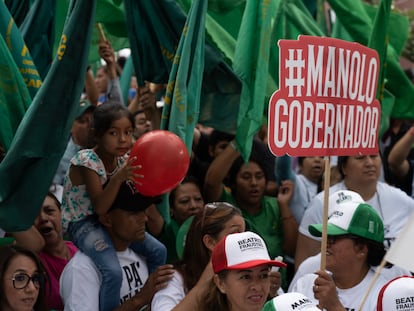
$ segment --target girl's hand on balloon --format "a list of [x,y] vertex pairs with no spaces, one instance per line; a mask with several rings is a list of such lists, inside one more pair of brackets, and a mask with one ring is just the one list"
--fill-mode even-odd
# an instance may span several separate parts
[[144,177],[143,175],[138,173],[137,171],[143,167],[140,165],[134,165],[132,164],[136,161],[136,157],[132,157],[125,161],[125,162],[112,178],[117,178],[121,183],[125,181],[132,181],[132,182],[140,184],[141,183],[137,180],[142,178]]

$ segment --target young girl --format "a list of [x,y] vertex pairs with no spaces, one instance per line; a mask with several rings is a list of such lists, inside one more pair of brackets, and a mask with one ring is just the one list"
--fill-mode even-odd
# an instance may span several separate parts
[[[100,310],[113,310],[120,304],[120,289],[122,281],[122,273],[116,253],[108,234],[99,223],[98,216],[106,213],[113,203],[119,190],[121,183],[128,180],[134,181],[142,176],[134,172],[141,167],[132,165],[134,158],[126,159],[126,155],[132,144],[132,136],[134,120],[132,114],[122,105],[115,103],[106,103],[97,107],[94,113],[94,134],[96,142],[95,148],[81,150],[72,158],[69,173],[65,180],[62,207],[63,228],[78,248],[92,259],[102,275],[102,285],[100,289]],[[134,250],[147,257],[150,273],[158,266],[165,263],[166,255],[166,247],[147,233],[145,241],[131,246]]]

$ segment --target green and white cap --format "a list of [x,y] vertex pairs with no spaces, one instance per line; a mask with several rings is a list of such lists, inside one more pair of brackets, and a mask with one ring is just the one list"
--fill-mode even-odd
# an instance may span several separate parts
[[339,206],[343,205],[344,204],[348,204],[352,202],[357,203],[365,203],[365,202],[361,196],[356,192],[348,190],[338,190],[340,191],[333,192],[329,197],[329,206],[328,208],[329,214],[333,211]]
[[[339,204],[334,209],[329,211],[327,230],[327,236],[345,235],[350,234],[377,242],[383,243],[384,239],[384,228],[382,220],[378,214],[369,204],[355,202],[350,202]],[[314,224],[309,226],[308,231],[314,236],[320,237],[322,234],[322,224]]]
[[321,311],[311,299],[307,297],[300,293],[292,292],[290,293],[286,293],[278,296],[267,302],[264,306],[261,311],[317,311]]

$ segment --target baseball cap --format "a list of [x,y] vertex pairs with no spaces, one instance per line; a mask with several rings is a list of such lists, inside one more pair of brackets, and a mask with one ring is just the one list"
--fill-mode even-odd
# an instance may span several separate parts
[[[329,211],[327,227],[327,235],[335,236],[336,235],[345,235],[349,234],[357,236],[377,242],[383,243],[384,239],[384,228],[382,220],[378,214],[369,204],[354,202],[351,201],[337,205],[334,209]],[[320,237],[322,234],[322,224],[313,224],[308,227],[309,232],[314,236]]]
[[321,311],[311,299],[307,297],[300,293],[292,292],[288,293],[282,294],[278,296],[267,302],[262,309],[262,311],[306,311],[304,310],[311,311]]
[[377,307],[377,311],[414,311],[414,277],[410,276],[402,276],[394,279],[390,281],[382,287],[378,297]]
[[79,102],[78,109],[76,114],[76,118],[78,118],[82,116],[88,109],[94,110],[95,108],[95,106],[91,104],[88,100],[84,100],[84,99]]
[[265,242],[258,234],[248,231],[245,232],[229,234],[217,243],[213,250],[211,258],[214,274],[224,270],[239,270],[252,268],[264,264],[280,267],[286,267],[286,264],[280,261],[272,260],[270,259]]
[[365,203],[365,202],[361,196],[356,192],[348,190],[338,190],[340,191],[333,192],[329,197],[329,203],[328,208],[329,212],[333,211],[334,210],[339,206],[353,202],[358,203]]
[[157,204],[162,201],[160,196],[155,196],[153,197],[149,196],[145,196],[138,192],[135,188],[134,184],[131,182],[123,182],[121,185],[115,200],[110,208],[108,212],[117,209],[134,212],[143,211],[147,208],[152,204]]

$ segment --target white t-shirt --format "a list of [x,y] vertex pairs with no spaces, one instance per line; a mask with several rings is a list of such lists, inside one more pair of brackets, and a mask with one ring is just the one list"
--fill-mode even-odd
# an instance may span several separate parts
[[[91,259],[80,251],[78,251],[65,267],[60,278],[60,293],[65,306],[64,310],[77,311],[99,311],[99,293],[101,282],[101,276],[99,271]],[[129,299],[141,290],[148,278],[148,268],[145,258],[135,253],[130,249],[120,252],[116,252],[122,269],[123,279],[120,294],[121,299],[120,304]]]
[[[381,182],[377,182],[377,192],[367,203],[369,204],[377,211],[384,223],[384,231],[385,239],[384,244],[387,249],[395,239],[400,231],[404,226],[406,221],[414,210],[414,200],[401,190]],[[322,223],[323,213],[324,191],[316,195],[305,212],[299,227],[299,232],[308,237],[317,240],[321,239],[311,235],[308,230],[309,225]],[[345,183],[341,182],[329,188],[330,194],[340,190],[347,190]]]
[[[309,257],[302,262],[298,268],[289,286],[288,292],[292,292],[295,285],[298,280],[303,276],[307,274],[311,274],[320,269],[321,254],[319,252],[317,255]],[[408,270],[395,266],[390,267],[392,268],[383,268],[380,273],[388,281],[393,279],[396,277],[404,275],[410,275],[410,272]],[[376,267],[372,267],[372,269],[376,270]]]
[[184,298],[186,294],[184,287],[184,283],[182,275],[179,272],[175,271],[173,277],[165,288],[160,290],[156,292],[152,300],[151,306],[151,310],[157,310],[168,311],[172,309],[181,302]]
[[[345,309],[349,311],[356,311],[358,310],[375,274],[375,272],[371,269],[360,283],[353,287],[348,289],[337,289],[338,298]],[[315,274],[306,274],[299,279],[293,287],[291,291],[301,293],[311,299],[317,304],[319,302],[314,297],[313,288],[314,282],[317,277]],[[388,281],[380,275],[379,276],[371,290],[366,301],[361,311],[376,311],[377,299],[379,292],[384,284]]]

